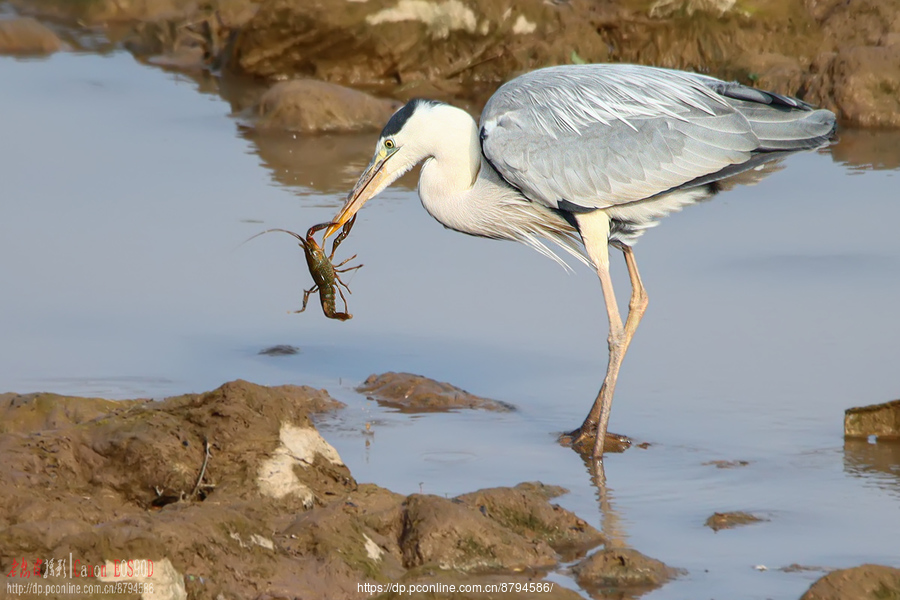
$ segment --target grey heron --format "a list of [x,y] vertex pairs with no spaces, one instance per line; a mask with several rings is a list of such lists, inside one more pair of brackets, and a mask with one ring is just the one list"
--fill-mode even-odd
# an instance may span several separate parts
[[[373,158],[327,231],[326,237],[350,220],[366,202],[423,160],[417,192],[425,209],[445,227],[475,236],[520,241],[561,262],[547,240],[592,266],[599,276],[609,323],[607,372],[587,419],[573,434],[575,443],[584,443],[594,436],[593,457],[601,458],[619,368],[649,302],[631,249],[641,234],[664,215],[715,194],[722,180],[793,152],[821,147],[831,139],[836,128],[834,114],[796,99],[689,72],[623,64],[554,66],[524,74],[502,85],[488,101],[477,124],[467,112],[445,103],[420,99],[412,100],[393,115],[382,131]],[[623,251],[632,289],[626,321],[620,316],[609,271],[609,245]]]

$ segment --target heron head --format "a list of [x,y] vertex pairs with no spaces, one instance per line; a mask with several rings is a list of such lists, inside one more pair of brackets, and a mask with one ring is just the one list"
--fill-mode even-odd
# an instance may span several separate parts
[[333,218],[333,223],[326,231],[325,237],[330,236],[352,218],[367,201],[378,194],[429,155],[425,146],[431,137],[428,133],[429,114],[438,106],[447,106],[442,103],[421,99],[414,99],[407,103],[393,115],[381,132],[373,158],[348,196],[346,201],[339,213]]

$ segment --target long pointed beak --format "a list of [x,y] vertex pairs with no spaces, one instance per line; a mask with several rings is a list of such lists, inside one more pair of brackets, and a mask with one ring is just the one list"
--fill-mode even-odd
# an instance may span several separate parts
[[390,174],[384,167],[385,163],[394,154],[381,150],[373,159],[361,176],[353,189],[349,194],[345,203],[325,233],[325,238],[331,236],[356,214],[368,200],[380,191],[383,182]]

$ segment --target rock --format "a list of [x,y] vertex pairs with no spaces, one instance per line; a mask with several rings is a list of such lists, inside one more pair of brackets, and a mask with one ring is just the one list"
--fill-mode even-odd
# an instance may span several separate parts
[[876,436],[880,439],[900,439],[900,400],[896,400],[886,403],[852,408],[845,410],[844,431],[845,438]]
[[702,463],[702,465],[707,466],[715,466],[716,468],[725,469],[739,468],[740,467],[748,466],[751,462],[744,460],[714,460]]
[[[0,479],[0,570],[8,574],[25,556],[32,571],[37,558],[53,558],[59,564],[71,555],[83,568],[100,571],[100,581],[152,582],[156,593],[169,598],[359,598],[361,583],[427,583],[501,585],[518,584],[521,591],[502,594],[511,599],[541,598],[575,600],[578,595],[534,572],[559,566],[562,553],[601,542],[599,533],[574,515],[547,502],[566,490],[536,482],[481,491],[451,499],[417,494],[405,497],[371,484],[357,485],[338,453],[314,429],[310,415],[342,406],[324,391],[302,386],[266,387],[236,380],[210,392],[173,397],[160,401],[113,401],[38,394],[0,396]],[[122,558],[153,562],[153,579],[123,573]],[[424,592],[412,598],[460,598],[455,595]],[[68,579],[49,574],[44,585],[66,584]]]
[[194,4],[193,0],[81,0],[77,1],[67,0],[11,0],[11,4],[21,13],[37,15],[53,19],[70,21],[94,25],[104,23],[153,19],[165,15],[182,14],[184,10]]
[[563,556],[563,560],[567,562],[581,557],[589,550],[605,542],[603,535],[593,527],[570,512],[547,502],[548,497],[564,494],[568,490],[556,487],[547,488],[540,484],[521,484],[513,488],[492,488],[458,496],[458,500],[479,511],[493,521],[532,542],[545,542]]
[[10,0],[19,12],[95,25],[128,22],[134,26],[125,45],[137,55],[167,68],[194,71],[198,69],[228,70],[269,81],[308,78],[358,87],[377,86],[401,101],[420,96],[453,101],[476,112],[496,87],[516,74],[544,66],[580,62],[628,62],[697,71],[799,97],[837,112],[841,119],[854,125],[900,127],[898,91],[900,87],[900,19],[895,0],[791,0],[775,3],[765,0],[656,0],[652,3],[526,0],[512,5],[494,0],[373,0],[345,3],[339,12],[326,0],[215,0],[199,3],[190,0]]
[[662,18],[675,16],[681,14],[685,14],[691,16],[698,12],[705,13],[720,17],[731,10],[736,5],[736,0],[655,0],[649,11],[650,17]]
[[137,400],[127,401],[118,401],[95,398],[70,397],[51,393],[37,393],[25,394],[5,393],[0,395],[0,434],[7,433],[25,434],[60,429],[86,422],[111,413],[118,413],[142,402]]
[[624,591],[628,591],[629,595],[638,594],[657,588],[684,571],[672,568],[657,560],[647,557],[635,550],[627,548],[611,548],[596,552],[571,568],[579,584],[598,598],[617,597]]
[[494,0],[372,0],[348,5],[343,11],[333,11],[323,0],[267,0],[239,32],[227,55],[231,69],[268,79],[309,76],[345,84],[391,86],[396,97],[406,99],[415,95],[483,103],[498,85],[515,74],[548,65],[578,62],[630,62],[698,71],[804,98],[838,111],[843,118],[858,124],[897,126],[896,91],[900,85],[897,56],[900,45],[900,20],[891,1],[868,0],[852,3],[794,0],[775,4],[761,0],[658,0],[653,3],[593,3],[583,0],[555,3],[531,0],[510,7]]
[[273,356],[285,356],[299,354],[299,349],[291,345],[280,344],[278,345],[272,346],[259,351],[258,355]]
[[802,87],[805,75],[809,69],[809,60],[770,52],[746,52],[736,57],[733,63],[733,67],[736,71],[733,76],[743,81],[748,82],[761,89],[772,90],[781,90],[795,95]]
[[857,567],[833,571],[816,581],[802,596],[800,600],[883,600],[900,598],[900,569],[892,567],[869,564],[865,564]]
[[49,55],[64,48],[64,44],[56,34],[44,25],[32,18],[25,18],[0,20],[0,55],[6,54],[15,55]]
[[134,23],[124,41],[124,46],[138,57],[163,68],[192,72],[205,69],[220,70],[226,57],[225,49],[230,44],[234,31],[250,19],[257,8],[257,4],[248,0],[210,0],[201,4],[189,3],[179,9],[144,16]]
[[[203,594],[232,593],[253,597],[266,585],[264,573],[289,572],[297,565],[278,553],[273,533],[285,519],[315,506],[325,506],[355,489],[355,482],[333,448],[313,429],[309,415],[342,406],[325,392],[302,386],[263,387],[237,380],[210,392],[173,397],[160,402],[138,401],[116,402],[41,394],[22,395],[5,394],[0,402],[4,424],[17,427],[0,434],[0,475],[5,483],[0,489],[0,563],[9,573],[12,557],[77,557],[82,564],[97,565],[125,557],[153,560],[159,568],[160,591],[197,594],[200,578],[191,579],[192,573],[204,576]],[[65,583],[65,579],[48,577],[46,583]]]
[[[313,429],[308,415],[343,406],[322,391],[296,386],[266,388],[237,380],[205,394],[174,397],[161,402],[108,403],[116,406],[104,415],[85,421],[108,401],[54,398],[48,395],[10,398],[6,411],[10,423],[39,423],[45,405],[55,403],[62,418],[51,413],[45,420],[57,429],[36,432],[22,445],[22,431],[3,437],[0,447],[8,447],[10,477],[21,477],[35,485],[60,485],[60,478],[70,478],[75,487],[98,488],[118,496],[122,502],[146,509],[160,504],[160,498],[184,499],[193,496],[205,454],[205,440],[209,440],[215,460],[209,461],[205,482],[215,484],[214,492],[248,498],[266,494],[288,500],[288,492],[297,498],[298,506],[317,501],[355,484],[336,454]],[[14,511],[7,514],[13,521],[26,520]],[[33,518],[40,507],[23,507]],[[259,488],[248,488],[245,482],[259,480]],[[298,461],[305,461],[303,469],[294,469]]]
[[553,567],[558,561],[557,555],[547,543],[541,541],[533,542],[490,519],[480,511],[469,506],[459,499],[451,500],[435,496],[414,494],[407,498],[404,520],[404,533],[400,541],[404,564],[408,569],[428,565],[442,569],[466,572],[515,571]]
[[448,383],[440,382],[415,374],[387,372],[381,375],[371,375],[356,390],[383,406],[399,409],[403,413],[445,412],[461,409],[480,409],[501,412],[515,411],[514,405],[473,395]]
[[499,82],[512,73],[538,65],[567,62],[573,50],[588,59],[605,60],[608,48],[590,22],[590,3],[580,0],[569,3],[548,3],[541,0],[526,0],[513,6],[491,0],[375,0],[347,3],[338,12],[326,0],[265,0],[251,20],[238,32],[230,57],[230,65],[241,72],[269,79],[302,76],[355,85],[405,85],[422,79],[440,85],[457,80],[471,82]]
[[[282,546],[288,553],[304,560],[315,560],[326,564],[331,557],[338,556],[351,570],[366,573],[377,573],[391,579],[399,579],[405,572],[402,562],[402,556],[396,537],[389,537],[379,533],[375,529],[367,527],[362,523],[361,515],[366,509],[367,501],[351,494],[345,501],[334,503],[326,507],[299,515],[281,534],[284,539]],[[399,508],[404,498],[398,494],[391,498],[392,503]]]
[[381,99],[362,92],[330,83],[308,79],[298,79],[278,83],[268,90],[252,110],[253,122],[259,130],[283,130],[309,133],[358,131],[369,129],[380,130],[400,106],[400,102]]
[[740,526],[760,522],[768,520],[745,512],[737,511],[732,512],[715,513],[706,520],[705,525],[716,531],[724,529],[731,529]]
[[357,504],[361,507],[358,517],[360,522],[382,536],[394,540],[396,544],[403,534],[403,525],[406,497],[390,491],[373,484],[361,484],[355,492],[351,501]]
[[791,564],[776,570],[786,573],[818,572],[826,572],[829,570],[825,567],[810,565],[801,565],[797,563],[793,563]]
[[900,48],[867,46],[850,48],[839,53],[832,68],[835,76],[834,102],[838,110],[838,116],[849,124],[865,127],[900,127]]

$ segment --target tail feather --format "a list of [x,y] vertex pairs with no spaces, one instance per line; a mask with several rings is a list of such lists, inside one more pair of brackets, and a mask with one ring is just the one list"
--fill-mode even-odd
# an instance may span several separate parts
[[757,119],[750,119],[751,126],[754,133],[760,140],[759,151],[794,150],[801,150],[819,147],[831,139],[836,129],[836,119],[834,114],[824,109],[807,111],[791,111],[790,116],[795,117],[791,120]]
[[720,82],[716,80],[709,80],[704,83],[719,94],[728,99],[728,103],[748,120],[753,132],[760,141],[757,152],[805,150],[820,147],[832,138],[836,129],[836,118],[832,112],[824,109],[818,109],[807,103],[794,98],[745,86],[735,82]]

